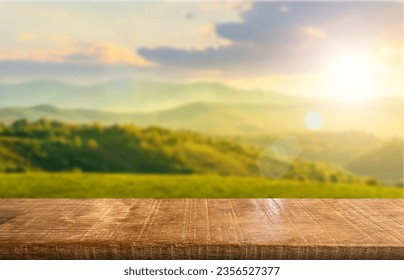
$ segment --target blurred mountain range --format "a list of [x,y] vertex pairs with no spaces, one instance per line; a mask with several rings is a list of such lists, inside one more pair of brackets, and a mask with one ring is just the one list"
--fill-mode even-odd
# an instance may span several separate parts
[[272,92],[257,90],[239,90],[217,83],[173,84],[149,81],[122,80],[88,86],[72,85],[50,81],[36,81],[11,85],[0,85],[0,122],[9,123],[17,119],[25,118],[32,121],[43,117],[65,122],[85,123],[98,122],[107,124],[120,123],[135,123],[142,126],[157,125],[174,129],[188,129],[211,134],[224,134],[228,135],[247,134],[291,133],[308,131],[306,117],[309,112],[320,112],[322,119],[321,131],[361,131],[384,137],[403,136],[404,101],[403,97],[388,97],[370,100],[359,103],[334,103],[306,98],[297,98]]
[[272,92],[267,92],[260,90],[242,90],[229,87],[219,83],[204,82],[185,84],[176,84],[139,80],[119,80],[90,85],[75,85],[59,82],[43,80],[38,80],[16,84],[0,84],[0,107],[13,106],[32,106],[43,104],[73,109],[91,109],[113,111],[125,111],[129,112],[138,111],[152,111],[172,108],[194,102],[247,103],[264,103],[279,104],[299,102],[301,100]]

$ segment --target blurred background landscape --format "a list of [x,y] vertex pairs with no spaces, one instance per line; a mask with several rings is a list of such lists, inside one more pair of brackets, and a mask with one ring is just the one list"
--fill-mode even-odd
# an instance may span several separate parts
[[[0,197],[342,197],[403,197],[404,73],[403,2],[191,2],[171,2],[147,3],[23,3],[0,3],[0,32],[5,35],[0,50]],[[16,20],[32,13],[41,13],[42,19],[28,17],[26,23]]]

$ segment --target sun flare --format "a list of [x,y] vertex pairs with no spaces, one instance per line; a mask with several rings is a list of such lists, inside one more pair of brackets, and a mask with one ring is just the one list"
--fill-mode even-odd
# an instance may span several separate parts
[[332,98],[344,101],[353,102],[361,101],[370,97],[371,93],[371,88],[370,84],[371,80],[371,67],[369,61],[364,56],[356,54],[345,54],[336,58],[331,65],[329,73],[329,78],[330,82],[329,84]]

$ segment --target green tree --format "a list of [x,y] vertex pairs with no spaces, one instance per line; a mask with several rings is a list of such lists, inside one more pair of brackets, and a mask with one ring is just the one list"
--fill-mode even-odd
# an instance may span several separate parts
[[87,142],[87,148],[91,150],[95,150],[98,149],[99,146],[96,140],[94,139],[89,139]]
[[28,125],[29,124],[27,120],[25,119],[15,120],[11,125],[11,128],[14,130],[20,130],[25,129]]
[[380,184],[379,180],[373,177],[369,177],[371,178],[366,179],[365,183],[368,185],[372,186],[376,186],[380,185]]
[[73,143],[74,147],[79,148],[83,147],[82,146],[82,141],[81,137],[76,135],[73,140]]

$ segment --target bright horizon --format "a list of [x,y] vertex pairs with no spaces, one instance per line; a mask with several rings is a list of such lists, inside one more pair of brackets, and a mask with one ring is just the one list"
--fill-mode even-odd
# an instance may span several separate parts
[[345,2],[341,3],[319,2],[172,2],[83,3],[0,3],[0,31],[3,35],[0,47],[0,83],[14,83],[35,80],[54,80],[77,84],[90,84],[121,79],[150,80],[173,83],[218,82],[232,87],[246,89],[260,89],[298,97],[305,96],[344,102],[359,102],[363,100],[386,96],[403,96],[404,50],[403,36],[404,12],[403,2]]

